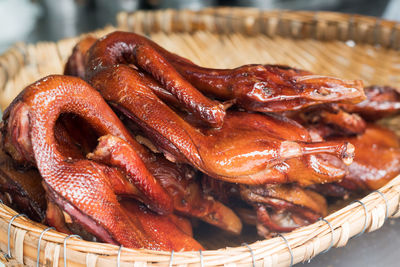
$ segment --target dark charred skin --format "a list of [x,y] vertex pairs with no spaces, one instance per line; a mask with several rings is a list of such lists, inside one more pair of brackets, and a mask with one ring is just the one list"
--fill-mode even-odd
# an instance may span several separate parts
[[[281,171],[278,165],[288,160],[314,154],[326,153],[335,155],[347,163],[350,163],[354,153],[352,145],[347,142],[311,142],[300,135],[308,134],[307,130],[291,120],[279,117],[241,112],[231,112],[227,114],[224,124],[221,128],[213,128],[197,129],[186,122],[158,98],[146,84],[135,70],[123,65],[112,68],[108,68],[92,77],[92,84],[112,106],[137,124],[158,149],[164,152],[165,156],[172,161],[188,163],[212,177],[232,182],[251,184],[260,184],[270,182],[281,183],[291,181],[296,178],[288,175],[286,170]],[[330,176],[332,181],[339,179],[336,174],[332,177],[329,173],[324,173],[324,182]],[[286,132],[290,132],[293,137],[289,139]]]
[[98,40],[89,50],[87,56],[86,80],[91,83],[92,79],[99,71],[122,64],[133,64],[149,74],[156,80],[170,93],[175,97],[184,108],[195,115],[198,119],[203,121],[214,127],[218,127],[222,125],[225,114],[224,106],[206,97],[181,76],[167,60],[154,46],[152,41],[139,35],[128,33],[115,32]]

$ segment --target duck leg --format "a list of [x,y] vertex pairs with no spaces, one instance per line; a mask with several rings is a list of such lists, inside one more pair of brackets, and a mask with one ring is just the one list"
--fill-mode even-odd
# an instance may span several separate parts
[[[85,83],[77,78],[57,76],[49,76],[26,88],[11,105],[5,113],[5,124],[3,128],[5,147],[18,158],[31,160],[31,164],[36,165],[45,183],[48,197],[65,211],[77,223],[85,227],[87,231],[96,236],[103,241],[133,247],[149,247],[162,249],[156,241],[144,235],[139,226],[131,222],[119,204],[110,178],[104,170],[108,167],[95,162],[80,158],[76,159],[66,157],[61,146],[57,145],[54,129],[57,120],[62,113],[72,113],[77,114],[87,121],[96,131],[99,135],[112,134],[130,143],[136,143],[98,93]],[[153,185],[149,188],[143,187],[137,187],[145,196],[154,201],[148,204],[160,212],[170,212],[172,205],[170,197],[148,172],[138,155],[132,154],[140,171],[136,174],[135,179],[146,179]],[[13,127],[17,124],[23,127]],[[83,108],[86,112],[82,113]]]
[[[336,78],[314,75],[306,71],[293,69],[285,66],[271,65],[247,65],[234,69],[213,69],[200,67],[188,60],[167,51],[150,40],[134,33],[114,32],[99,40],[89,51],[88,58],[87,78],[91,78],[95,72],[101,69],[119,64],[128,64],[132,63],[149,73],[163,85],[168,90],[187,105],[192,105],[187,101],[195,101],[199,108],[203,109],[208,105],[204,105],[205,101],[196,96],[195,98],[184,97],[190,90],[194,95],[197,89],[207,95],[224,100],[235,100],[237,104],[248,110],[267,112],[280,112],[290,110],[297,110],[309,106],[323,103],[340,102],[356,103],[361,101],[365,98],[361,81],[344,81]],[[216,109],[209,109],[209,115],[218,113]],[[200,117],[211,122],[207,117]],[[196,111],[195,106],[191,110]],[[222,125],[215,122],[214,125]],[[219,109],[218,114],[222,114]]]
[[[239,234],[242,227],[240,220],[232,211],[221,203],[211,198],[207,198],[202,195],[199,184],[191,177],[185,177],[176,167],[171,170],[168,162],[161,161],[154,167],[157,169],[149,169],[154,173],[158,173],[158,181],[174,199],[174,208],[175,212],[189,216],[199,218],[208,223],[212,224],[232,233]],[[98,145],[96,149],[93,153],[88,154],[88,158],[120,169],[127,173],[129,178],[130,169],[135,167],[129,163],[134,162],[128,158],[130,149],[123,140],[110,135],[101,137]],[[175,172],[177,175],[171,175],[171,172]],[[190,176],[194,176],[193,171],[190,175],[187,171]],[[185,169],[185,166],[181,166],[181,168]]]
[[91,81],[93,76],[105,69],[120,64],[134,64],[151,74],[169,92],[180,102],[183,107],[195,115],[198,119],[207,123],[212,126],[218,127],[222,125],[225,114],[223,105],[216,102],[206,97],[181,76],[158,51],[151,46],[148,39],[135,35],[136,39],[132,39],[130,34],[126,34],[119,38],[118,34],[112,34],[97,41],[88,52],[87,68],[85,72],[87,81]]
[[[273,133],[265,127],[257,127],[263,123],[270,124],[267,116],[242,112],[228,114],[222,127],[218,129],[214,128],[196,129],[186,122],[155,96],[136,71],[123,65],[103,70],[92,77],[92,84],[112,106],[134,122],[144,131],[146,135],[170,160],[189,163],[193,166],[213,177],[227,181],[252,184],[271,182],[283,182],[287,181],[280,171],[274,166],[289,159],[313,154],[326,153],[335,155],[347,164],[351,162],[354,151],[352,145],[347,142],[324,142],[314,143],[307,140],[287,140],[278,135],[283,132]],[[285,124],[291,127],[295,124]],[[298,135],[304,132],[303,128]],[[279,129],[285,129],[282,125]]]

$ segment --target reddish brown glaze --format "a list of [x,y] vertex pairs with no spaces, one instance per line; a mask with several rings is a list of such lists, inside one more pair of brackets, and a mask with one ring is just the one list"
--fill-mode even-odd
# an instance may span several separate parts
[[377,190],[400,173],[400,143],[398,138],[394,132],[376,125],[368,125],[368,126],[364,134],[348,139],[356,147],[356,154],[353,163],[348,166],[348,173],[340,184],[344,187],[352,191]]
[[291,110],[298,110],[306,107],[323,103],[340,102],[344,102],[357,103],[365,98],[362,89],[362,81],[347,81],[331,77],[315,75],[305,71],[277,65],[247,65],[232,69],[221,70],[204,68],[198,66],[191,63],[186,63],[179,61],[172,63],[181,74],[197,88],[205,93],[224,100],[235,99],[237,104],[248,110],[264,112],[279,112]]
[[[242,226],[238,217],[228,208],[214,199],[205,197],[202,193],[199,185],[194,176],[194,171],[187,166],[178,166],[160,158],[153,164],[148,164],[150,172],[156,177],[158,182],[162,185],[171,196],[174,202],[174,208],[175,212],[189,216],[196,217],[230,232],[240,234]],[[101,137],[98,146],[94,152],[88,155],[90,159],[118,168],[126,173],[129,181],[131,179],[130,170],[136,166],[131,164],[133,160],[129,159],[131,148],[121,139],[110,135]],[[154,185],[148,184],[143,186],[151,188]],[[143,202],[148,203],[143,197],[139,197]]]
[[[90,36],[86,36],[79,41],[75,46],[70,57],[69,57],[64,70],[64,74],[78,77],[84,79],[85,77],[85,71],[87,63],[86,60],[86,53],[90,48],[97,40],[97,38]],[[173,106],[181,108],[181,106],[178,100],[175,96],[165,89],[155,80],[150,75],[145,73],[141,73],[148,86],[149,86],[158,97],[169,104],[172,104]],[[136,68],[134,65],[130,65],[131,67]]]
[[158,51],[154,46],[154,43],[144,37],[131,33],[114,32],[98,40],[91,48],[88,52],[88,57],[86,73],[86,78],[89,82],[93,76],[98,72],[107,68],[115,66],[119,64],[134,64],[153,76],[159,82],[189,111],[196,115],[199,119],[208,123],[213,126],[217,127],[222,125],[225,113],[223,105],[213,101],[203,95],[180,75],[168,61]]
[[[191,251],[189,250],[197,251],[205,248],[188,234],[184,232],[184,230],[189,231],[187,223],[182,221],[174,215],[162,216],[155,214],[139,203],[132,201],[121,201],[121,204],[126,211],[130,219],[135,222],[135,225],[141,225],[143,233],[148,236],[157,241],[159,249],[168,251],[172,250],[177,251]],[[183,231],[179,228],[183,226]]]
[[298,227],[304,226],[314,222],[319,218],[327,214],[327,204],[324,198],[316,192],[290,184],[283,185],[273,185],[251,186],[241,186],[240,191],[241,197],[255,208],[257,215],[257,219],[258,229],[260,234],[266,236],[273,232],[288,232],[293,230]]
[[69,57],[64,69],[64,74],[67,75],[76,76],[83,79],[85,77],[86,61],[86,53],[89,49],[97,40],[98,39],[93,36],[87,36],[83,38],[74,46],[71,56]]
[[[143,247],[155,249],[160,249],[158,243],[147,236],[128,218],[126,213],[119,204],[113,185],[122,177],[113,174],[112,168],[98,163],[80,158],[76,159],[65,157],[61,148],[57,143],[54,133],[54,127],[60,114],[65,113],[72,113],[77,114],[87,121],[96,131],[99,135],[112,134],[132,144],[139,146],[132,138],[119,120],[97,92],[80,79],[64,76],[49,76],[29,86],[19,95],[5,112],[5,143],[8,148],[19,147],[10,151],[14,156],[17,150],[21,155],[16,158],[33,159],[32,163],[36,165],[46,184],[48,197],[64,210],[77,223],[83,226],[90,233],[107,242],[120,244],[131,247]],[[136,168],[135,179],[149,179],[151,187],[136,185],[145,196],[155,201],[148,204],[159,212],[168,212],[172,209],[170,197],[159,184],[154,183],[154,179],[148,172],[138,155],[131,151]],[[23,125],[24,121],[28,121],[28,131],[19,131],[14,125]],[[133,195],[138,192],[125,188],[125,195]],[[22,142],[22,147],[18,140],[31,140]]]
[[[300,158],[307,155],[323,153],[329,153],[341,158],[348,163],[351,162],[353,147],[348,142],[331,142],[309,143],[310,139],[306,139],[308,132],[298,124],[285,118],[242,112],[231,112],[227,114],[224,125],[220,128],[212,128],[196,129],[186,122],[155,96],[143,81],[141,76],[134,70],[124,65],[120,65],[103,71],[92,77],[92,85],[99,90],[103,97],[126,116],[136,122],[145,133],[148,138],[172,161],[180,161],[189,163],[212,177],[234,182],[252,184],[257,184],[269,182],[281,182],[293,181],[300,182],[295,177],[287,177],[288,170],[277,165],[293,158]],[[288,132],[293,135],[290,140]],[[340,179],[336,176],[333,180]]]
[[399,113],[400,109],[400,95],[399,91],[395,88],[388,86],[379,86],[375,85],[364,88],[365,94],[367,98],[363,101],[355,105],[343,104],[339,106],[348,112],[358,113],[365,119],[369,121],[374,121],[385,117],[392,116]]
[[[233,69],[213,69],[200,67],[188,60],[169,52],[153,42],[137,34],[122,32],[114,32],[103,38],[90,50],[89,70],[94,70],[119,63],[134,63],[152,75],[161,82],[163,80],[172,82],[177,90],[188,88],[192,90],[193,86],[208,95],[225,100],[235,99],[239,105],[249,110],[268,112],[279,112],[287,110],[297,110],[312,105],[329,102],[343,102],[356,103],[361,101],[365,98],[361,81],[346,81],[335,78],[313,75],[306,71],[294,69],[285,66],[271,65],[247,65]],[[181,75],[191,84],[181,82]],[[165,88],[170,91],[179,99],[181,98],[168,87]],[[178,71],[180,75],[176,76]]]
[[[312,188],[324,195],[338,197],[346,197],[352,193],[359,193],[378,189],[384,185],[400,173],[400,143],[398,137],[392,131],[376,125],[368,124],[365,133],[360,135],[349,138],[342,138],[350,141],[355,146],[356,152],[353,163],[347,166],[347,173],[341,182],[329,184],[313,185]],[[331,165],[336,165],[340,164],[338,161],[330,160]]]
[[[327,214],[327,204],[325,200],[322,196],[311,190],[302,188],[294,184],[270,184],[254,186],[241,185],[219,181],[208,177],[203,177],[202,183],[206,191],[210,194],[221,197],[225,202],[234,207],[238,214],[245,223],[257,225],[260,235],[267,236],[273,233],[280,232],[287,232],[299,227],[315,222],[318,218]],[[242,204],[238,199],[245,201],[247,205]],[[247,206],[252,206],[253,210]]]
[[[321,105],[312,107],[302,112],[290,113],[286,113],[286,115],[294,119],[309,129],[312,133],[316,133],[323,138],[328,138],[338,136],[352,136],[364,133],[366,127],[366,123],[362,117],[355,113],[349,113],[345,111],[336,104],[331,104],[329,105]],[[313,138],[317,140],[319,138]]]

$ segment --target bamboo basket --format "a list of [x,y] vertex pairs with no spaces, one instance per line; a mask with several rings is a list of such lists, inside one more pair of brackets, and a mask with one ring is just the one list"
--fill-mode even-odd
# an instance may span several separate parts
[[[186,57],[201,65],[219,68],[236,66],[249,63],[279,63],[309,70],[319,74],[327,74],[349,79],[362,79],[367,84],[385,84],[400,87],[400,24],[371,17],[324,12],[261,11],[254,9],[232,8],[219,8],[196,11],[181,10],[141,11],[130,14],[124,13],[118,14],[118,29],[145,34],[167,49]],[[228,248],[219,240],[221,249],[190,252],[166,252],[121,248],[113,245],[83,241],[51,230],[44,233],[46,227],[21,216],[7,206],[0,204],[0,250],[13,256],[6,264],[35,266],[39,258],[40,265],[52,266],[117,266],[285,266],[306,261],[331,247],[342,247],[354,236],[379,229],[388,217],[399,217],[400,175],[380,189],[313,224],[274,238]],[[64,64],[78,38],[72,38],[55,43],[43,42],[32,45],[19,43],[0,57],[0,104],[3,109],[26,85],[48,74],[62,73]],[[110,27],[93,33],[101,36],[115,29]],[[392,128],[399,130],[397,119],[387,121]],[[37,253],[40,240],[39,257]]]

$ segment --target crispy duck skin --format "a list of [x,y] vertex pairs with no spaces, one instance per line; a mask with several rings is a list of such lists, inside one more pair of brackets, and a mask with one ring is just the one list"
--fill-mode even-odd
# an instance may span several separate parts
[[[233,69],[213,69],[200,67],[190,61],[175,54],[169,52],[147,38],[133,33],[119,32],[114,32],[101,39],[89,50],[87,78],[90,80],[95,71],[108,66],[119,64],[134,64],[153,76],[165,86],[172,79],[176,79],[176,71],[191,84],[182,84],[191,91],[194,87],[207,95],[224,100],[235,100],[238,105],[248,110],[267,112],[278,112],[301,109],[308,106],[324,103],[339,102],[356,103],[361,101],[365,98],[361,81],[346,81],[330,77],[314,75],[309,72],[278,65],[246,65]],[[170,91],[179,99],[181,98],[170,90],[169,85],[165,88]]]
[[146,235],[151,237],[158,242],[158,244],[166,250],[170,250],[179,251],[183,250],[190,251],[190,250],[197,251],[205,248],[192,238],[188,224],[189,222],[172,214],[166,216],[162,216],[155,214],[139,203],[134,201],[130,201],[122,200],[121,204],[128,214],[128,215],[132,221],[136,221],[136,224],[142,225],[142,228]]
[[[86,67],[86,54],[90,47],[98,40],[92,36],[86,36],[79,41],[75,46],[70,57],[69,57],[64,70],[64,74],[74,76],[85,79]],[[147,84],[153,91],[157,96],[165,102],[174,106],[178,108],[183,108],[180,104],[178,99],[172,94],[168,91],[163,88],[157,81],[148,74],[143,72],[140,72]],[[132,67],[138,69],[133,65],[129,65]]]
[[[129,143],[139,145],[130,136],[119,120],[96,91],[80,79],[63,76],[49,76],[28,87],[22,92],[5,112],[5,125],[3,129],[5,140],[9,147],[19,148],[10,150],[15,154],[16,150],[22,154],[16,158],[34,159],[33,164],[37,166],[46,186],[48,196],[69,215],[74,221],[83,226],[90,233],[104,241],[129,247],[143,247],[155,249],[165,249],[150,237],[145,235],[143,231],[129,219],[126,213],[119,204],[114,187],[126,183],[115,172],[113,168],[93,161],[65,157],[61,146],[56,144],[54,133],[54,126],[59,115],[63,113],[76,113],[93,126],[99,135],[108,134],[114,134]],[[131,174],[136,179],[135,185],[150,202],[145,204],[160,212],[170,211],[172,207],[171,198],[149,173],[137,155],[132,154],[136,161],[135,168]],[[129,187],[119,186],[120,194],[133,196],[138,192]],[[13,127],[28,122],[24,127]],[[26,128],[25,132],[18,131]],[[23,140],[22,144],[17,141]]]
[[[345,139],[350,141],[355,146],[356,152],[353,163],[346,167],[347,172],[342,181],[329,184],[315,184],[310,187],[326,196],[341,197],[346,197],[354,193],[360,193],[378,189],[384,185],[400,173],[400,143],[398,138],[395,133],[378,125],[368,124],[365,133],[354,137],[348,137],[334,138],[335,140]],[[331,165],[340,165],[341,163],[334,159],[330,159]]]
[[[194,178],[194,172],[189,166],[178,166],[159,157],[157,162],[148,166],[149,171],[154,175],[165,190],[171,195],[175,212],[184,215],[198,218],[204,221],[227,231],[237,234],[241,232],[242,225],[238,217],[233,212],[233,211],[214,199],[206,196],[202,192],[199,184]],[[121,170],[126,170],[130,168],[129,163],[133,162],[127,158],[129,155],[129,146],[121,139],[110,135],[99,138],[99,144],[93,153],[88,154],[88,158],[105,164],[109,166],[117,167]]]
[[399,139],[394,132],[391,131],[380,126],[369,124],[364,134],[348,139],[355,144],[357,152],[354,159],[354,162],[348,166],[348,173],[338,185],[350,192],[363,192],[373,190],[377,190],[400,173],[400,144]]
[[17,169],[12,159],[2,151],[0,151],[0,197],[3,203],[22,213],[26,214],[30,218],[38,222],[44,223],[45,219],[46,205],[45,192],[42,183],[42,179],[38,171],[33,168],[29,168]]
[[[291,231],[298,227],[304,226],[313,223],[319,218],[327,215],[327,203],[323,196],[309,189],[305,189],[295,184],[284,184],[248,185],[241,185],[220,181],[204,176],[202,179],[202,184],[205,191],[212,195],[220,197],[223,201],[235,207],[235,210],[245,223],[257,225],[260,236],[269,236],[274,233]],[[251,207],[246,207],[242,203],[238,202],[238,198],[245,202]]]
[[[118,64],[133,64],[147,72],[175,97],[184,108],[195,115],[198,119],[207,123],[212,126],[217,127],[222,125],[225,114],[224,106],[206,97],[181,76],[166,59],[153,48],[151,41],[138,35],[134,42],[129,42],[123,33],[122,39],[114,38],[119,36],[119,32],[115,32],[104,38],[99,39],[89,50],[87,55],[87,61],[85,74],[88,81],[98,72]],[[126,37],[130,37],[129,33]]]
[[86,61],[86,53],[89,49],[97,40],[98,39],[93,36],[88,35],[80,40],[75,46],[73,49],[71,56],[69,57],[64,69],[64,75],[76,76],[83,79],[85,77]]
[[354,105],[344,104],[342,103],[338,105],[346,111],[352,113],[356,113],[368,121],[375,121],[385,117],[389,117],[394,115],[399,114],[400,108],[400,95],[399,91],[395,88],[388,86],[382,86],[375,85],[364,88],[366,99],[363,101]]
[[[306,140],[292,141],[285,139],[282,134],[291,127],[295,128],[290,132],[309,133],[298,124],[286,122],[283,118],[279,119],[270,116],[243,112],[230,112],[225,118],[224,125],[220,128],[214,128],[196,129],[186,122],[160,100],[155,95],[142,80],[141,76],[133,69],[122,64],[99,72],[92,78],[91,83],[113,107],[138,124],[152,142],[172,161],[185,162],[215,178],[238,183],[257,184],[272,182],[279,183],[297,181],[295,177],[287,175],[288,171],[284,168],[277,168],[277,165],[289,160],[315,154],[326,153],[334,155],[342,159],[347,164],[351,163],[354,151],[352,145],[347,142],[323,142],[313,143]],[[329,176],[333,180],[337,180],[341,177],[331,177],[329,173],[323,173],[325,182]],[[271,125],[277,128],[271,131]],[[307,181],[307,185],[316,181]]]
[[[179,164],[175,164],[167,160],[161,154],[154,154],[150,152],[142,146],[137,146],[135,150],[140,151],[141,157],[150,172],[173,199],[173,204],[174,212],[181,215],[197,218],[231,233],[238,234],[241,232],[242,225],[240,220],[234,212],[220,202],[207,195],[202,192],[200,184],[196,179],[194,169],[187,165]],[[118,170],[112,169],[113,175],[121,176],[123,178],[116,180],[125,182],[113,185],[114,190],[119,196],[124,197],[124,191],[126,187],[132,188],[131,191],[137,191],[136,198],[140,199],[143,197],[140,191],[125,179],[123,177],[128,176],[122,170],[130,166],[121,166],[125,163],[129,163],[129,161],[121,161],[130,153],[116,153],[117,150],[128,146],[124,141],[113,136],[104,136],[100,138],[100,142],[95,151],[94,150],[97,144],[92,142],[97,139],[95,134],[81,118],[70,114],[66,114],[57,120],[56,129],[56,138],[63,147],[68,149],[69,155],[73,158],[78,158],[85,154],[88,157],[96,158],[104,163],[106,162],[110,166],[112,160],[114,165],[118,167]],[[128,128],[131,124],[125,123]],[[115,159],[110,157],[113,153]],[[112,171],[105,169],[106,173]]]

